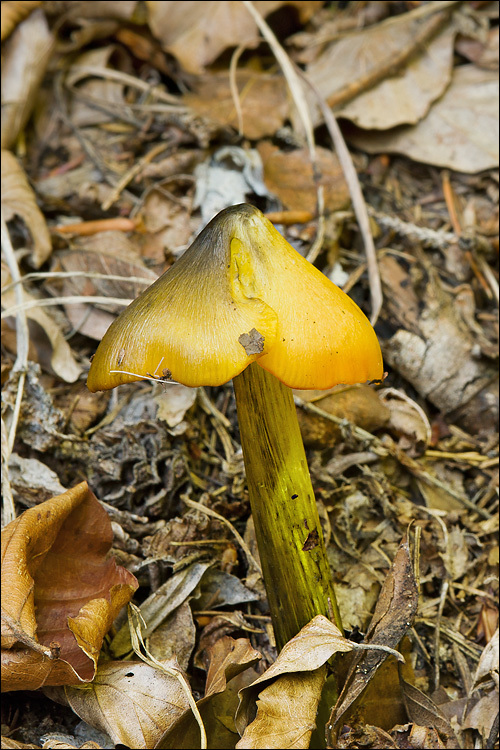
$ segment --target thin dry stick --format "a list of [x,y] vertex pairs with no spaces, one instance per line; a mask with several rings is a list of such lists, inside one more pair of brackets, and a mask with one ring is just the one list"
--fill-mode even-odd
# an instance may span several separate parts
[[[397,74],[403,66],[407,64],[413,56],[422,52],[428,41],[440,31],[447,21],[454,7],[458,5],[458,1],[451,3],[444,9],[439,8],[435,15],[421,25],[410,45],[399,52],[384,60],[365,75],[339,89],[327,98],[327,105],[333,109],[345,104],[360,94],[374,87],[377,83]],[[443,5],[439,2],[438,6]]]
[[[128,621],[132,647],[137,656],[148,665],[176,679],[180,684],[200,729],[201,741],[200,745],[203,750],[207,749],[207,738],[205,729],[202,718],[191,691],[189,684],[180,669],[174,669],[158,661],[147,649],[143,639],[141,623],[146,625],[142,616],[140,609],[133,604],[129,604],[128,611]],[[136,621],[134,624],[134,617]]]
[[154,279],[146,279],[142,277],[128,276],[130,277],[124,277],[120,275],[106,274],[97,272],[83,271],[71,271],[69,272],[34,272],[27,274],[12,282],[4,286],[1,290],[4,294],[17,285],[25,283],[29,281],[43,279],[84,278],[98,279],[109,281],[113,280],[125,283],[138,283],[147,286],[151,285]]
[[102,210],[106,211],[119,199],[120,195],[126,187],[132,180],[142,169],[145,165],[150,163],[153,159],[163,151],[170,147],[170,143],[164,142],[151,148],[147,154],[137,162],[121,177],[111,193],[101,205]]
[[197,502],[192,500],[185,495],[181,495],[181,498],[185,504],[205,514],[215,518],[228,527],[239,543],[247,558],[248,562],[252,564],[258,572],[262,575],[262,570],[260,565],[254,557],[242,537],[230,522],[221,515],[209,508]]
[[238,124],[238,132],[241,138],[243,134],[243,117],[241,104],[237,84],[236,74],[238,61],[245,48],[245,45],[239,45],[235,50],[231,58],[229,72],[230,90],[237,116]]
[[[22,286],[18,284],[15,292],[17,303],[16,339],[17,353],[16,360],[13,367],[12,373],[19,372],[19,378],[15,404],[12,417],[8,439],[8,456],[12,452],[22,400],[28,359],[29,333],[27,318],[23,310],[24,302]],[[21,277],[4,216],[2,211],[1,218],[1,247],[6,260],[13,280],[17,282]]]
[[440,683],[440,661],[439,657],[440,637],[440,624],[446,598],[448,591],[449,583],[446,579],[442,583],[438,611],[436,619],[436,623],[434,643],[434,691],[438,690]]
[[90,303],[108,305],[112,304],[124,306],[128,306],[133,300],[129,299],[98,296],[70,296],[66,297],[58,297],[43,299],[31,300],[11,307],[2,312],[1,317],[3,319],[18,313],[18,312],[38,307],[72,304]]
[[[249,0],[241,0],[254,19],[261,33],[270,46],[282,70],[299,115],[303,125],[309,150],[315,182],[317,177],[316,170],[316,154],[313,123],[301,81],[296,68],[268,25]],[[312,263],[318,255],[321,249],[324,237],[324,202],[322,186],[317,185],[318,230],[316,238],[307,256],[307,260]]]
[[7,524],[16,519],[16,514],[14,501],[9,477],[8,464],[10,453],[7,436],[7,429],[3,417],[1,419],[1,459],[2,469],[1,476],[2,498],[2,523]]
[[342,134],[335,118],[318,89],[305,75],[301,74],[303,78],[310,86],[316,97],[326,125],[328,129],[345,176],[364,243],[367,261],[372,311],[370,320],[373,326],[379,315],[383,301],[381,281],[376,256],[376,252],[370,227],[370,223],[367,209],[356,171]]
[[309,149],[312,163],[315,164],[315,145],[312,121],[302,85],[294,66],[289,57],[266,22],[255,8],[250,0],[242,0],[243,4],[251,14],[261,33],[270,46],[283,72],[304,128],[306,139]]

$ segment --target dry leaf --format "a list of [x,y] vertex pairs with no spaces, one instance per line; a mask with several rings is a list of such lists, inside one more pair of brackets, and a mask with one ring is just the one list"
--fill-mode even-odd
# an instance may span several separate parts
[[[185,70],[191,73],[199,73],[223,51],[228,47],[242,44],[251,47],[259,41],[259,35],[254,21],[242,3],[232,0],[186,1],[181,4],[174,0],[163,0],[159,2],[150,0],[146,3],[149,13],[148,23],[154,36],[160,40],[164,49],[177,58]],[[307,20],[315,10],[321,6],[320,2],[306,2],[299,0],[292,0],[286,4],[295,6],[303,20]],[[265,16],[281,7],[284,3],[280,0],[257,0],[254,4],[261,15]]]
[[[211,564],[210,562],[201,562],[192,564],[178,571],[144,601],[140,608],[141,615],[146,625],[142,632],[143,638],[148,638],[161,623],[178,607],[191,596],[201,580],[204,574]],[[129,627],[127,622],[118,632],[110,644],[110,650],[117,657],[123,656],[132,650]]]
[[[450,82],[453,60],[453,43],[456,32],[455,28],[448,28],[425,45],[417,56],[396,75],[386,78],[358,96],[347,104],[336,109],[336,115],[350,120],[362,129],[385,130],[403,124],[416,123],[426,115],[432,103],[443,94]],[[316,85],[327,101],[346,85],[353,85],[360,78],[369,74],[397,56],[411,44],[422,22],[414,19],[412,13],[404,13],[335,41],[307,69],[307,75]]]
[[86,484],[82,482],[70,490],[26,511],[2,530],[2,690],[33,690],[45,685],[75,684],[92,679],[103,639],[120,609],[128,602],[137,586],[135,577],[106,556],[111,546],[112,532],[108,516]]
[[350,203],[349,193],[338,158],[332,151],[318,147],[316,151],[317,162],[315,168],[316,178],[308,149],[299,149],[292,151],[282,151],[268,142],[261,142],[258,147],[264,166],[264,178],[269,191],[277,196],[286,208],[293,210],[305,210],[315,215],[317,211],[317,192],[319,186],[323,186],[324,194],[325,212],[331,212],[345,209]]
[[315,719],[325,680],[326,668],[322,667],[314,671],[290,675],[284,675],[260,692],[257,702],[257,715],[253,722],[247,726],[240,741],[236,744],[236,748],[285,748],[304,749],[309,748],[311,736],[316,726]]
[[[133,299],[151,283],[156,280],[157,275],[145,267],[137,257],[137,252],[134,244],[119,232],[103,232],[88,238],[84,238],[76,243],[80,249],[58,255],[57,262],[53,270],[69,272],[85,273],[89,276],[74,276],[62,280],[54,279],[45,285],[52,293],[63,296],[97,296]],[[124,308],[108,305],[100,307],[87,305],[83,299],[81,303],[64,305],[65,311],[73,329],[96,340],[100,340],[115,317],[114,312],[120,312]],[[100,278],[92,278],[93,273],[107,275],[120,276],[123,280]],[[144,285],[132,280],[131,277],[144,278]]]
[[10,148],[14,145],[32,113],[54,46],[54,38],[49,28],[42,9],[35,9],[13,32],[2,48],[1,96],[2,108],[1,143],[2,149]]
[[[236,717],[236,725],[241,734],[253,718],[255,700],[263,686],[278,677],[306,672],[316,672],[336,653],[345,653],[353,650],[355,644],[346,639],[335,625],[322,615],[318,615],[300,630],[298,634],[287,643],[280,652],[276,661],[268,669],[265,673],[240,693],[240,704]],[[314,725],[314,718],[316,714],[317,703],[313,710],[313,696],[317,688],[316,677],[310,685],[312,691],[310,707],[312,711],[308,723]],[[279,708],[278,723],[281,724],[282,717],[281,713],[282,709],[289,717],[288,704]],[[286,689],[293,691],[288,681]],[[322,679],[323,683],[325,676],[323,672]]]
[[420,395],[430,400],[436,407],[474,433],[484,430],[495,429],[498,421],[498,371],[483,359],[479,359],[474,355],[477,339],[464,320],[455,296],[445,290],[434,268],[429,265],[426,269],[429,279],[419,303],[424,305],[418,321],[419,333],[401,329],[394,334],[384,349],[385,360],[413,385]]
[[454,743],[446,747],[459,747],[459,743],[449,722],[432,699],[416,687],[410,684],[401,677],[400,682],[404,701],[409,718],[415,725],[425,727],[431,727],[442,736],[445,741],[451,740]]
[[[395,648],[404,636],[413,621],[417,609],[418,594],[409,552],[408,540],[404,538],[399,547],[390,570],[382,588],[370,626],[365,637],[365,643],[369,645],[382,645]],[[356,705],[361,712],[360,701],[367,686],[376,675],[378,669],[388,656],[384,652],[368,651],[353,659],[344,687],[332,712],[329,723],[329,746],[334,747],[339,730],[346,723]],[[393,695],[393,702],[400,697]],[[381,716],[380,724],[384,723]]]
[[485,647],[479,661],[473,683],[474,687],[476,687],[481,684],[484,680],[494,675],[498,685],[499,657],[499,630],[497,627],[496,631],[491,639]]
[[[204,723],[211,748],[234,748],[238,737],[234,721],[234,717],[238,703],[238,691],[242,686],[241,681],[245,676],[246,670],[252,673],[251,669],[261,657],[260,653],[252,648],[248,639],[234,640],[227,635],[216,642],[207,654],[209,662],[205,695],[197,704]],[[179,750],[199,747],[199,728],[191,711],[187,711],[171,729],[157,743],[156,748]]]
[[388,388],[379,390],[378,395],[383,404],[388,408],[390,414],[389,427],[400,437],[399,447],[405,449],[412,448],[420,453],[429,445],[432,436],[430,423],[426,414],[419,405],[403,392],[393,388]]
[[32,263],[35,268],[39,268],[50,255],[52,248],[49,232],[43,215],[38,207],[34,193],[21,166],[13,154],[6,150],[1,151],[1,189],[2,197],[1,202],[6,222],[18,215],[25,223],[31,235],[33,243]]
[[41,0],[7,0],[1,3],[1,40],[4,41],[12,32],[17,26],[21,22],[37,7],[41,5]]
[[[289,103],[286,82],[282,76],[265,74],[249,70],[238,70],[236,74],[236,85],[238,92],[238,99],[241,110],[241,121],[242,135],[252,140],[274,135],[278,129],[282,127],[289,113]],[[183,100],[194,112],[224,127],[230,126],[238,131],[240,123],[234,98],[231,92],[229,73],[225,72],[199,77],[192,82],[192,92],[184,95]]]
[[[352,386],[336,386],[328,391],[304,391],[294,390],[294,394],[307,403],[312,403],[327,413],[340,419],[346,419],[356,425],[370,432],[381,428],[387,424],[390,414],[389,410],[379,397],[378,393],[372,387],[360,384]],[[331,446],[340,439],[342,433],[339,425],[317,414],[298,408],[297,411],[302,437],[306,446],[320,449]]]
[[92,682],[84,688],[66,687],[64,693],[68,704],[79,717],[98,730],[107,734],[115,744],[121,744],[133,748],[152,748],[158,740],[190,706],[180,681],[142,662],[108,662],[99,666]]
[[463,65],[455,68],[450,86],[439,100],[433,104],[428,115],[415,126],[403,126],[388,132],[364,132],[360,130],[352,131],[348,139],[357,147],[369,153],[400,153],[418,162],[440,166],[467,173],[474,173],[498,167],[499,162],[498,139],[498,110],[499,102],[498,75],[496,71],[483,70],[472,65]]
[[[36,349],[36,359],[45,370],[52,371],[62,380],[69,383],[74,383],[79,377],[82,372],[82,367],[76,362],[74,354],[64,336],[63,332],[57,322],[40,306],[36,306],[30,309],[26,310],[29,326],[30,341]],[[2,300],[7,309],[16,304],[16,299],[14,289],[2,294]],[[22,299],[26,302],[34,301],[36,298],[24,290]]]

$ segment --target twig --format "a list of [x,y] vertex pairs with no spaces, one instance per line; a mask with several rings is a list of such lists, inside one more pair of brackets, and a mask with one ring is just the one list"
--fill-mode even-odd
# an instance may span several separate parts
[[243,136],[243,117],[241,103],[237,85],[236,73],[237,69],[237,65],[240,57],[245,48],[245,45],[239,45],[235,50],[231,58],[229,70],[229,74],[230,90],[237,116],[238,124],[238,132],[240,136]]
[[[339,89],[329,96],[327,100],[328,107],[339,108],[359,95],[372,88],[381,81],[398,73],[402,67],[410,61],[413,56],[422,52],[429,40],[436,35],[447,21],[454,7],[458,4],[457,0],[443,9],[439,8],[436,13],[426,23],[422,24],[413,39],[411,44],[397,53],[384,60],[365,75]],[[439,2],[438,6],[443,5]],[[410,11],[407,16],[411,15]]]
[[16,519],[16,513],[9,476],[8,464],[11,451],[9,449],[7,434],[7,429],[3,417],[1,419],[1,455],[2,471],[1,476],[2,498],[2,523],[7,524]]
[[8,308],[2,312],[1,317],[3,319],[11,316],[21,311],[39,307],[60,305],[90,303],[96,304],[128,306],[133,300],[129,299],[99,296],[70,296],[66,297],[59,297],[31,300],[15,306]]
[[103,211],[108,211],[112,204],[116,202],[125,188],[142,169],[145,165],[150,163],[158,154],[170,147],[171,144],[167,142],[156,144],[148,153],[131,167],[120,179],[110,194],[102,204],[101,207]]
[[[18,310],[16,314],[16,338],[17,354],[12,373],[19,373],[19,377],[16,396],[7,443],[8,452],[7,461],[13,448],[19,415],[23,396],[28,358],[29,336],[27,317],[24,311],[24,299],[22,286],[18,283],[15,289]],[[7,262],[11,276],[14,282],[18,282],[21,277],[15,254],[12,245],[4,215],[2,210],[1,219],[1,248]]]
[[324,198],[324,190],[323,185],[319,185],[317,189],[317,203],[318,223],[316,236],[305,258],[311,263],[314,263],[322,248],[325,234]]
[[141,622],[145,624],[140,609],[133,604],[129,604],[128,611],[128,621],[131,640],[133,650],[140,659],[151,667],[160,671],[177,680],[180,684],[190,707],[200,728],[202,750],[207,749],[207,738],[205,728],[200,713],[193,696],[189,684],[180,669],[175,669],[160,662],[149,652],[143,640]]
[[439,249],[445,249],[448,245],[458,243],[459,239],[455,233],[440,230],[436,231],[429,228],[419,226],[402,220],[395,216],[390,216],[378,211],[368,206],[368,212],[383,229],[390,229],[405,237],[411,238],[415,238],[425,246],[429,246]]
[[9,290],[19,284],[23,284],[29,281],[44,279],[84,278],[98,279],[109,281],[119,281],[123,283],[134,283],[143,284],[147,286],[151,285],[155,279],[146,279],[142,277],[138,277],[132,276],[124,277],[120,275],[106,274],[97,272],[83,271],[71,271],[67,272],[34,272],[26,274],[14,282],[7,284],[1,290],[3,294],[7,293]]
[[255,8],[250,0],[242,0],[243,4],[251,14],[261,33],[270,46],[283,72],[304,128],[306,139],[309,149],[311,160],[315,165],[315,145],[312,121],[303,88],[296,70],[291,60],[266,22]]
[[372,311],[370,319],[373,326],[378,318],[382,305],[383,299],[381,282],[367,208],[354,165],[342,134],[335,117],[316,86],[305,75],[301,73],[302,78],[308,83],[316,98],[334,145],[345,176],[364,243],[368,269]]
[[247,545],[241,536],[231,523],[224,517],[213,510],[197,502],[190,499],[187,495],[183,494],[181,498],[185,504],[205,514],[215,518],[228,527],[239,543],[247,558],[248,562],[252,564],[258,572],[262,575],[262,570],[260,565],[254,557]]
[[439,657],[440,637],[440,624],[446,598],[448,592],[449,584],[448,580],[443,580],[441,588],[440,598],[436,622],[434,645],[434,691],[438,690],[440,683],[440,661]]

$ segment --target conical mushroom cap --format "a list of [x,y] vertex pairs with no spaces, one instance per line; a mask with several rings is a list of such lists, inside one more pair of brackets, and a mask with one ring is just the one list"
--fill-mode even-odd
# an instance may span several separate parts
[[383,367],[381,351],[373,328],[359,307],[326,277],[294,250],[259,210],[248,204],[241,204],[222,211],[208,224],[181,258],[119,315],[105,334],[92,361],[87,383],[91,391],[103,390],[147,377],[171,379],[189,386],[219,385],[236,376],[254,361],[293,389],[325,389],[337,384],[361,382],[382,378]]

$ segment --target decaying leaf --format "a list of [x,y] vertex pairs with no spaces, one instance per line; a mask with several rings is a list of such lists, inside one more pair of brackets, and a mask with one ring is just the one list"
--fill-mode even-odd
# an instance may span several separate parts
[[498,140],[498,77],[496,71],[483,70],[472,65],[455,67],[450,86],[439,100],[434,103],[426,117],[414,126],[402,126],[386,132],[365,132],[358,130],[349,135],[349,140],[357,147],[369,153],[401,153],[416,161],[474,174],[483,170],[497,168],[499,163]]
[[311,735],[316,726],[315,719],[325,679],[325,666],[310,672],[290,675],[282,675],[278,680],[262,690],[257,701],[257,715],[253,722],[247,726],[240,741],[236,744],[236,748],[285,748],[304,749],[309,748]]
[[212,74],[208,76],[200,76],[193,81],[192,91],[184,95],[183,100],[196,114],[204,117],[222,127],[229,126],[237,130],[241,127],[243,136],[252,140],[273,135],[283,124],[289,113],[289,104],[285,80],[281,76],[265,74],[257,71],[237,70],[236,81],[241,120],[238,117],[238,111],[227,73]]
[[190,706],[180,683],[176,678],[168,675],[142,662],[122,661],[124,662],[107,662],[98,667],[94,678],[91,683],[82,688],[68,687],[64,689],[65,698],[77,715],[92,726],[108,735],[114,742],[133,748],[152,748],[159,739]]
[[40,267],[49,256],[52,249],[52,245],[45,219],[37,204],[35,195],[20,164],[11,152],[3,149],[1,155],[1,177],[2,209],[5,214],[5,220],[9,221],[18,215],[25,223],[32,237],[33,243],[32,263],[35,268]]
[[264,178],[269,191],[277,196],[286,208],[293,210],[306,210],[315,215],[317,211],[318,191],[319,186],[323,186],[325,210],[331,212],[345,209],[350,203],[349,191],[337,157],[331,150],[316,148],[316,163],[314,170],[308,149],[298,149],[291,151],[282,151],[265,140],[258,146],[264,167]]
[[410,684],[400,675],[400,683],[404,702],[408,716],[416,726],[431,727],[447,742],[449,741],[454,744],[447,744],[446,747],[453,747],[459,743],[450,723],[430,697],[426,695],[415,686]]
[[[418,594],[409,551],[408,540],[403,538],[381,591],[373,617],[364,642],[370,645],[382,645],[395,648],[404,636],[413,621],[417,608]],[[330,747],[334,747],[339,730],[356,707],[369,683],[375,677],[380,666],[387,658],[387,654],[367,651],[353,659],[344,687],[332,712],[328,727],[328,739]],[[398,698],[394,696],[394,701]]]
[[[386,425],[390,416],[390,412],[386,405],[380,398],[378,392],[369,386],[359,384],[352,386],[337,386],[327,391],[302,391],[294,390],[294,395],[299,397],[306,404],[310,403],[338,419],[345,419],[370,432],[380,429]],[[303,440],[306,446],[318,449],[330,447],[342,437],[341,427],[333,421],[316,413],[311,413],[299,407],[297,412]]]
[[423,294],[424,308],[417,322],[419,333],[400,328],[389,341],[385,353],[386,361],[408,380],[422,396],[426,397],[444,413],[474,432],[494,428],[498,420],[498,372],[486,359],[475,356],[476,335],[471,332],[457,306],[455,297],[445,290],[435,270],[427,263],[429,278]]
[[[156,274],[145,267],[138,257],[136,245],[120,232],[103,232],[93,236],[77,240],[75,249],[71,252],[59,254],[53,270],[76,274],[63,279],[53,279],[45,286],[54,294],[66,297],[99,296],[132,299],[157,278]],[[91,306],[83,300],[78,303],[65,305],[66,314],[74,330],[95,339],[100,340],[114,318],[114,312],[122,309],[115,306]],[[100,278],[94,278],[92,274],[101,274]],[[143,284],[137,279],[144,278]],[[104,278],[106,276],[122,278]]]
[[9,0],[1,4],[1,40],[3,41],[8,37],[21,21],[25,18],[37,7],[41,5],[41,0]]
[[42,9],[37,7],[15,30],[2,48],[1,99],[2,105],[1,142],[2,149],[12,148],[33,111],[45,72],[53,51],[55,40]]
[[[53,372],[66,382],[73,383],[77,380],[82,371],[58,323],[39,305],[26,310],[30,337],[30,342],[36,349],[34,356],[43,368]],[[15,290],[11,289],[3,293],[2,298],[3,304],[8,308],[16,305]],[[23,302],[33,302],[36,298],[23,289]]]
[[[314,727],[317,708],[326,675],[323,667],[333,654],[350,652],[356,645],[344,638],[339,629],[324,616],[318,615],[284,646],[274,664],[260,677],[240,693],[240,704],[236,717],[236,724],[244,739],[241,747],[258,747],[255,741],[263,742],[266,747],[283,747],[283,741],[296,743],[290,747],[307,747]],[[257,705],[260,712],[254,722],[256,699],[262,695],[264,691],[263,703]],[[276,679],[275,687],[268,692],[262,688]],[[290,734],[284,741],[283,734],[288,720]],[[283,676],[286,677],[281,701],[280,683]],[[308,715],[304,714],[299,706],[308,710]],[[297,722],[292,721],[294,716],[298,718]]]
[[[238,737],[234,721],[238,700],[238,692],[248,681],[242,683],[248,669],[251,674],[250,680],[254,677],[252,668],[261,657],[260,653],[252,648],[248,640],[243,638],[236,640],[225,636],[216,642],[207,655],[209,660],[205,696],[197,704],[204,723],[211,747],[224,749],[234,748]],[[186,711],[171,729],[167,731],[157,744],[155,748],[187,750],[199,746],[199,729],[191,711]]]
[[[336,114],[352,121],[362,129],[387,130],[403,123],[416,123],[426,115],[433,101],[442,95],[450,82],[453,60],[453,43],[456,31],[453,27],[449,27],[421,48],[416,56],[394,76],[386,75],[375,85],[360,94],[352,101],[336,109]],[[327,101],[334,102],[338,91],[388,64],[410,45],[424,22],[410,13],[390,17],[383,22],[350,34],[333,42],[322,53],[307,69],[307,75],[317,86]]]
[[137,586],[135,577],[106,556],[112,541],[111,525],[106,513],[86,484],[84,481],[68,491],[26,511],[2,530],[2,690],[36,689],[44,685],[76,684],[92,680],[103,639],[118,612],[130,599]]
[[[141,614],[146,626],[143,631],[143,637],[148,638],[154,631],[168,616],[172,612],[192,595],[206,571],[210,566],[210,562],[194,563],[175,573],[171,578],[144,601],[140,608]],[[111,652],[117,657],[122,656],[130,652],[132,648],[128,624],[124,624],[110,644]]]
[[[255,23],[249,13],[241,3],[232,1],[210,0],[210,2],[184,2],[181,6],[176,0],[166,2],[147,2],[149,14],[148,22],[152,32],[162,43],[163,48],[177,58],[185,70],[192,73],[199,73],[203,71],[204,66],[213,61],[226,47],[242,44],[246,46],[254,46],[259,37]],[[288,4],[295,5],[304,21],[320,6],[319,2],[304,2],[300,0],[293,0]],[[282,0],[258,0],[254,5],[264,17],[284,4]]]

